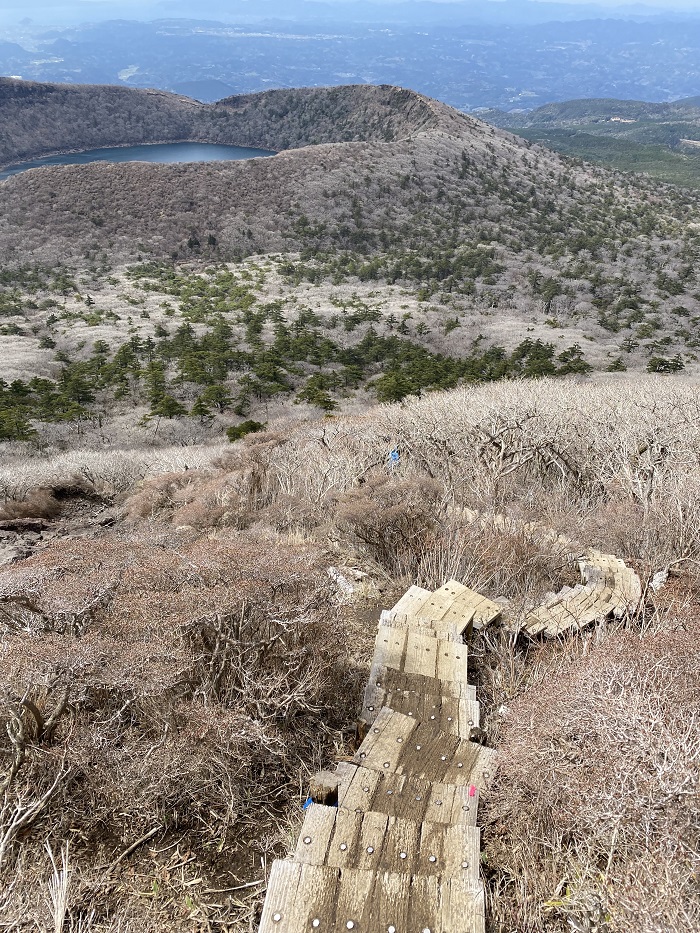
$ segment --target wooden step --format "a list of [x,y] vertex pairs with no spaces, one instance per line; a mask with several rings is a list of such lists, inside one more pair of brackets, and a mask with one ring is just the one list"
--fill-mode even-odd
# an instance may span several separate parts
[[383,707],[353,758],[353,762],[366,768],[384,773],[393,772],[450,784],[473,784],[480,788],[486,786],[495,769],[495,751],[441,731],[432,724],[418,722],[413,718]]
[[410,629],[405,629],[387,625],[380,625],[376,636],[373,667],[386,668],[409,674],[463,684],[468,684],[468,654],[466,645],[461,645],[453,641],[438,638]]
[[438,631],[455,632],[459,635],[465,634],[473,627],[479,629],[484,627],[497,619],[501,613],[501,607],[481,594],[454,580],[450,581],[432,593],[417,587],[412,587],[390,611],[390,615],[420,618],[424,620],[430,620]]
[[392,693],[404,692],[417,697],[425,695],[438,695],[448,698],[476,700],[476,687],[467,683],[452,681],[441,681],[434,677],[429,677],[419,674],[412,674],[381,666],[374,665],[371,670],[368,685],[365,694],[367,704],[379,709],[382,704],[373,700],[379,696],[374,691],[382,690]]
[[316,930],[322,933],[402,933],[409,930],[418,933],[482,933],[484,926],[484,897],[482,885],[468,878],[452,878],[440,881],[437,876],[415,875],[357,869],[333,868],[279,860],[273,865],[259,929],[261,933],[303,933]]
[[315,804],[307,809],[293,859],[302,864],[426,875],[466,877],[478,882],[479,874],[480,830],[464,823],[452,825],[427,821],[420,822],[373,811],[361,811]]
[[[418,721],[434,722],[438,729],[466,739],[470,738],[472,730],[480,726],[480,706],[476,700],[445,697],[439,695],[404,691],[390,692],[381,687],[366,691],[361,717],[362,721],[370,725],[374,722],[382,707],[389,707],[395,711],[414,718]],[[436,681],[436,690],[440,683]]]
[[373,811],[418,822],[476,825],[479,796],[478,786],[471,784],[458,785],[427,781],[406,775],[391,773],[386,774],[349,763],[344,763],[337,768],[340,779],[338,794],[338,805],[357,812]]

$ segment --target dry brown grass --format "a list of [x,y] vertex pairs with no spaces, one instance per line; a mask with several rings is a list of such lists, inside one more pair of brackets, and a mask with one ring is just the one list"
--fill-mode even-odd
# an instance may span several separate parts
[[497,780],[485,802],[486,871],[490,876],[491,930],[563,930],[627,933],[691,932],[700,924],[697,874],[700,867],[700,731],[700,654],[697,621],[667,618],[664,627],[643,636],[633,632],[611,632],[566,654],[549,650],[522,696],[502,711],[505,721]]
[[[229,929],[249,914],[232,889],[261,876],[260,858],[285,849],[279,821],[287,808],[297,806],[305,774],[332,759],[356,704],[359,680],[346,653],[338,650],[338,623],[330,582],[317,549],[249,536],[204,539],[151,528],[147,533],[117,534],[99,540],[61,542],[42,555],[0,573],[0,675],[3,684],[0,804],[0,870],[6,886],[0,913],[28,931],[48,922],[48,904],[41,887],[47,860],[41,846],[48,837],[55,849],[70,841],[73,872],[68,916],[72,927],[92,916],[91,929],[173,929],[189,923],[188,929]],[[132,857],[116,860],[143,837]],[[173,852],[178,851],[181,870],[174,872]]]

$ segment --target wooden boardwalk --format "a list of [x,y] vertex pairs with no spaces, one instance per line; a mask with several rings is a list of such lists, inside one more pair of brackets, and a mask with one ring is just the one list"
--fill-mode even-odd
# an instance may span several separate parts
[[[471,740],[479,734],[479,705],[474,687],[469,684],[466,636],[498,620],[502,607],[458,582],[450,581],[435,592],[412,586],[391,610],[382,611],[358,729],[361,744],[351,761],[339,763],[334,773],[325,772],[312,780],[311,799],[293,857],[273,863],[259,933],[300,933],[317,930],[321,933],[484,933],[484,891],[479,878],[480,832],[476,825],[479,791],[490,781],[495,769],[495,752]],[[529,634],[553,636],[614,615],[635,611],[642,597],[639,577],[618,558],[590,550],[579,561],[583,582],[552,595],[527,616],[523,627]],[[567,541],[553,533],[558,545]]]
[[532,635],[544,634],[549,637],[554,637],[572,629],[580,629],[611,616],[620,617],[637,610],[642,597],[641,583],[637,574],[620,559],[594,550],[590,550],[578,560],[583,582],[573,587],[565,587],[556,594],[551,594],[542,605],[527,616],[524,625],[525,630]]
[[[522,625],[519,620],[511,619],[505,623],[516,634],[522,629],[532,636],[556,637],[572,630],[579,630],[614,615],[617,619],[636,612],[642,599],[642,587],[638,575],[619,558],[590,548],[581,556],[580,545],[538,521],[522,522],[503,514],[486,515],[467,509],[462,513],[469,522],[486,526],[490,525],[502,532],[520,531],[535,539],[548,543],[573,559],[578,559],[582,582],[573,587],[565,586],[558,592],[549,594],[541,605],[528,613]],[[486,619],[484,625],[493,620]]]
[[433,593],[413,586],[392,610],[382,613],[360,723],[362,741],[352,761],[340,763],[335,772],[321,774],[312,783],[313,804],[307,809],[293,858],[273,863],[259,933],[302,933],[307,930],[368,933],[484,933],[484,893],[479,877],[480,833],[476,825],[479,794],[495,771],[495,752],[469,740],[479,725],[479,705],[467,675],[467,647],[462,637],[474,627],[487,624],[500,614],[500,607],[453,580]]

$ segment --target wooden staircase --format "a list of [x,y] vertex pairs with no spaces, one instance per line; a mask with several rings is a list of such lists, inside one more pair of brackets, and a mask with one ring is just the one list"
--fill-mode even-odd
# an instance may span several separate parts
[[500,607],[459,583],[451,582],[433,593],[413,586],[392,610],[382,613],[360,723],[363,740],[351,762],[340,763],[334,772],[321,774],[312,782],[312,804],[307,810],[293,857],[273,864],[260,927],[261,933],[301,933],[308,930],[368,933],[484,933],[484,893],[479,877],[480,833],[476,825],[479,792],[490,780],[495,769],[495,752],[469,740],[479,723],[479,708],[474,689],[468,682],[465,633],[498,617]]
[[[501,606],[454,580],[433,592],[413,585],[391,610],[382,611],[358,729],[362,742],[351,761],[338,763],[335,772],[324,772],[312,780],[311,799],[293,857],[273,863],[259,933],[342,933],[484,933],[484,890],[479,878],[480,832],[476,825],[479,791],[488,784],[496,768],[495,752],[471,740],[480,734],[480,713],[475,689],[468,681],[467,636],[499,619]],[[579,560],[583,582],[551,595],[542,606],[527,615],[524,627],[528,634],[554,636],[608,617],[635,611],[641,599],[641,584],[635,572],[614,556],[591,550]]]

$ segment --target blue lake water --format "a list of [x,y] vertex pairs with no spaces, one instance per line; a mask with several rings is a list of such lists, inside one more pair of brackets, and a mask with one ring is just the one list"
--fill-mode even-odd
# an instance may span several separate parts
[[114,162],[127,162],[180,163],[238,160],[275,155],[272,151],[224,145],[197,143],[168,143],[97,149],[68,154],[50,156],[12,166],[0,172],[0,181],[27,170],[44,166],[83,164],[101,161]]

